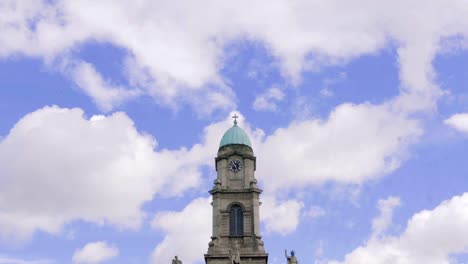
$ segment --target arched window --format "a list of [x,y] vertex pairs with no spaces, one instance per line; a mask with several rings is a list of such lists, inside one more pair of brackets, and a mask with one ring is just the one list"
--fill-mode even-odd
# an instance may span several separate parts
[[242,236],[243,234],[243,210],[241,206],[236,204],[231,206],[230,211],[230,235],[233,236]]

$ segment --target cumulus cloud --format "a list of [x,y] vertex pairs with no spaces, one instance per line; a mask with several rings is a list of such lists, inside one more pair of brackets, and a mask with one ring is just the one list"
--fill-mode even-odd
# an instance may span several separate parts
[[344,104],[337,106],[326,120],[314,118],[291,123],[288,127],[278,129],[259,143],[256,153],[259,157],[257,169],[257,174],[262,180],[267,190],[287,190],[291,188],[302,188],[308,185],[332,181],[340,183],[359,183],[382,176],[391,172],[400,166],[407,156],[407,149],[418,140],[422,132],[419,122],[394,108],[392,102],[381,105],[367,104]]
[[272,87],[264,93],[257,96],[253,104],[253,108],[258,111],[276,111],[277,107],[277,103],[283,100],[285,95],[284,94],[281,90],[275,87]]
[[94,242],[86,244],[83,248],[76,250],[72,258],[73,263],[80,264],[93,264],[102,263],[109,260],[113,259],[119,255],[119,250],[114,246],[110,245],[104,241],[97,241],[99,242]]
[[[456,196],[442,203],[432,210],[424,210],[414,215],[408,222],[405,230],[398,236],[383,236],[379,238],[374,236],[365,244],[357,248],[350,253],[346,255],[344,261],[332,261],[327,263],[334,264],[375,263],[382,264],[407,264],[416,263],[439,264],[446,264],[453,263],[450,256],[460,253],[465,253],[468,247],[468,229],[466,224],[468,220],[468,192],[458,196]],[[392,203],[387,200],[388,204],[396,204],[395,199]]]
[[0,143],[0,172],[2,184],[0,186],[0,235],[27,238],[37,229],[52,233],[58,233],[64,223],[74,219],[79,219],[99,223],[110,223],[127,227],[138,227],[143,216],[139,208],[142,203],[151,199],[155,191],[164,183],[164,179],[155,177],[157,158],[153,150],[156,143],[151,137],[137,132],[131,120],[124,113],[116,113],[108,117],[86,119],[81,109],[63,109],[56,107],[46,107],[23,117]]
[[452,116],[445,120],[444,121],[445,124],[450,126],[461,132],[466,133],[468,133],[468,113],[460,113],[458,114],[452,115]]
[[261,212],[260,216],[261,220],[264,224],[267,232],[273,232],[278,233],[282,235],[286,235],[295,231],[299,223],[300,219],[299,219],[301,211],[304,205],[301,201],[291,199],[284,201],[278,201],[273,197],[267,196],[263,196],[261,200],[262,200]]
[[206,198],[197,198],[190,203],[180,212],[175,211],[165,212],[161,212],[156,215],[152,222],[152,227],[164,231],[166,234],[163,240],[155,249],[152,256],[152,263],[169,263],[176,255],[185,263],[191,264],[194,263],[203,263],[202,255],[207,251],[212,229],[212,216],[211,197]]
[[[285,76],[294,83],[299,83],[303,71],[314,70],[323,65],[343,63],[365,54],[374,54],[389,45],[396,46],[400,67],[401,88],[403,95],[400,106],[409,110],[421,110],[432,106],[440,93],[434,82],[435,73],[431,63],[443,43],[450,43],[450,37],[455,36],[463,42],[468,35],[467,4],[462,0],[453,0],[428,4],[422,0],[409,1],[401,0],[384,3],[362,0],[352,2],[290,1],[284,0],[273,3],[262,0],[229,3],[210,0],[195,3],[188,1],[175,3],[166,0],[152,1],[101,1],[92,3],[88,0],[35,1],[31,0],[8,0],[0,6],[2,17],[0,24],[1,34],[9,37],[0,43],[0,57],[7,57],[18,54],[43,58],[47,63],[62,57],[76,57],[72,51],[86,43],[106,43],[125,50],[127,59],[132,58],[134,67],[147,74],[128,76],[128,80],[142,85],[142,93],[154,96],[157,101],[169,103],[180,101],[197,104],[212,92],[218,95],[214,102],[226,102],[232,92],[220,72],[224,65],[224,50],[227,44],[240,39],[246,39],[263,43],[271,53]],[[98,103],[102,93],[90,93],[91,88],[85,88]],[[233,107],[221,104],[214,104],[213,108]],[[134,96],[123,92],[122,96]],[[112,100],[108,104],[120,103]]]
[[[201,180],[201,166],[211,165],[213,154],[208,156],[216,147],[216,143],[206,143],[206,138],[201,138],[201,143],[190,148],[155,150],[157,144],[154,137],[138,132],[130,118],[125,113],[117,113],[107,116],[94,116],[88,119],[84,115],[82,109],[67,109],[53,106],[42,108],[23,117],[0,142],[0,239],[28,240],[37,229],[54,234],[60,233],[64,224],[78,219],[99,224],[109,224],[125,228],[138,228],[146,214],[140,209],[143,203],[151,200],[158,194],[168,196],[181,195],[185,190],[198,186]],[[212,137],[212,132],[230,124],[220,122],[204,131],[207,137]],[[205,151],[208,146],[211,152]]]

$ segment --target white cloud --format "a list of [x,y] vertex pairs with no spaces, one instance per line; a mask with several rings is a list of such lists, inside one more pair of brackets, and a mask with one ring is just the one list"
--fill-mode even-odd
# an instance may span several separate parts
[[400,206],[400,198],[391,196],[386,199],[380,200],[378,202],[378,208],[380,212],[380,215],[372,221],[372,230],[373,230],[372,234],[374,237],[378,237],[384,234],[384,233],[391,224],[393,216],[393,211],[396,207]]
[[134,127],[133,123],[124,113],[116,113],[106,118],[87,120],[80,109],[63,109],[56,107],[46,107],[23,117],[0,143],[0,171],[1,179],[4,184],[0,185],[0,236],[26,239],[37,229],[52,233],[58,233],[65,222],[78,219],[99,223],[110,223],[127,227],[138,227],[143,216],[139,208],[142,203],[151,199],[154,193],[164,182],[163,178],[153,177],[159,163],[153,149],[156,143],[151,137],[139,134]]
[[468,133],[468,113],[461,113],[453,115],[452,116],[445,120],[444,119],[444,123],[452,127],[461,132]]
[[123,87],[115,86],[104,80],[96,70],[92,64],[84,62],[79,62],[72,66],[71,73],[72,78],[81,89],[92,98],[93,98],[98,106],[105,111],[110,111],[113,107],[139,95],[141,91],[135,90],[130,90]]
[[205,129],[206,136],[214,138],[210,143],[205,143],[206,139],[189,149],[185,148],[173,150],[162,149],[155,151],[156,141],[150,136],[138,132],[130,118],[123,113],[117,113],[107,116],[95,116],[88,119],[84,117],[82,109],[66,109],[53,106],[42,108],[23,117],[0,142],[0,223],[0,237],[6,241],[17,240],[28,240],[37,229],[58,235],[66,223],[77,220],[82,220],[99,224],[109,224],[125,228],[138,228],[145,214],[141,209],[142,204],[151,200],[158,194],[168,196],[181,195],[187,189],[199,186],[201,179],[201,166],[210,165],[218,142],[219,131],[230,125],[222,122]]
[[464,193],[463,195],[454,197],[449,200],[443,202],[438,206],[432,210],[424,210],[414,215],[408,222],[405,231],[398,236],[385,236],[378,238],[374,236],[365,244],[357,248],[346,256],[343,262],[333,261],[327,263],[334,264],[374,263],[379,264],[409,264],[416,263],[439,264],[450,264],[452,254],[466,253],[468,248],[468,229],[466,224],[468,221],[468,193]]
[[259,143],[255,153],[262,158],[258,160],[257,173],[267,190],[289,190],[293,188],[303,188],[308,185],[319,184],[329,181],[348,184],[353,183],[359,183],[382,176],[391,172],[400,166],[401,162],[405,160],[408,147],[417,141],[422,132],[419,122],[410,118],[404,113],[394,109],[392,102],[381,105],[363,104],[344,104],[337,106],[326,120],[316,119],[310,119],[291,123],[288,127],[278,129]]
[[86,244],[83,248],[76,250],[72,258],[73,263],[80,264],[93,264],[102,263],[114,258],[119,255],[119,250],[115,246],[109,245],[104,241],[97,241],[99,242],[94,242]]
[[152,223],[152,227],[163,230],[166,234],[162,242],[155,247],[152,258],[152,263],[169,263],[177,255],[183,262],[188,264],[197,263],[203,263],[202,257],[207,251],[212,229],[212,216],[211,197],[207,198],[199,198],[192,201],[180,212],[175,211],[165,212],[161,212],[156,215]]
[[253,104],[253,108],[258,111],[276,111],[277,107],[277,103],[283,100],[285,95],[284,94],[281,90],[275,87],[273,87],[269,89],[264,93],[257,96]]
[[301,210],[304,205],[302,202],[292,199],[284,201],[278,201],[273,197],[267,196],[263,196],[261,199],[262,202],[260,218],[264,224],[267,232],[273,232],[278,233],[282,235],[286,235],[295,231],[299,223]]
[[[463,42],[468,37],[468,8],[464,0],[453,0],[428,4],[422,0],[407,1],[401,0],[384,3],[362,0],[352,2],[290,1],[284,0],[271,3],[263,0],[227,2],[208,0],[200,2],[184,1],[176,3],[167,0],[151,1],[101,1],[90,4],[89,0],[58,1],[10,0],[1,5],[0,34],[9,37],[0,43],[0,56],[7,57],[17,54],[44,58],[48,63],[63,56],[75,56],[71,51],[89,42],[110,44],[125,50],[128,58],[133,59],[136,72],[146,72],[142,78],[139,73],[128,78],[143,85],[142,92],[154,96],[159,103],[188,102],[196,105],[212,92],[217,93],[220,100],[229,102],[230,91],[220,72],[224,65],[224,47],[237,39],[246,39],[263,43],[273,55],[284,75],[296,83],[300,80],[301,71],[314,70],[324,64],[343,63],[365,54],[374,54],[389,45],[396,46],[399,58],[403,97],[400,103],[402,108],[413,111],[432,107],[440,93],[434,82],[434,70],[431,64],[433,58],[452,35]],[[232,103],[228,106],[217,104],[216,108],[232,107]]]

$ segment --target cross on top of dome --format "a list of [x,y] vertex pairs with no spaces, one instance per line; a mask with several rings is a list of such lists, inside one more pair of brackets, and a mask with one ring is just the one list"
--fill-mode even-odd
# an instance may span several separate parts
[[234,125],[237,125],[237,118],[239,118],[239,115],[238,117],[235,113],[232,117],[234,120]]

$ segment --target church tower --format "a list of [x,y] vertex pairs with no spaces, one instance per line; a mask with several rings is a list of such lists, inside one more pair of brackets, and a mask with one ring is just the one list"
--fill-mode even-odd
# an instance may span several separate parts
[[212,196],[213,220],[212,234],[205,260],[206,264],[229,264],[233,263],[250,264],[266,264],[268,260],[268,255],[265,251],[264,246],[260,233],[259,212],[259,196],[262,190],[258,188],[254,174],[256,167],[256,159],[248,136],[241,128],[237,126],[236,115],[234,115],[234,126],[225,132],[221,140],[217,156],[215,160],[217,175],[213,189],[209,192]]

